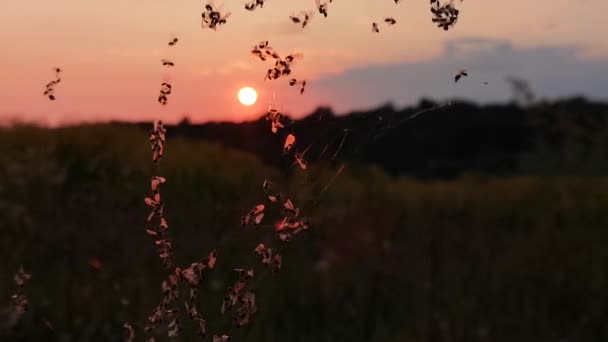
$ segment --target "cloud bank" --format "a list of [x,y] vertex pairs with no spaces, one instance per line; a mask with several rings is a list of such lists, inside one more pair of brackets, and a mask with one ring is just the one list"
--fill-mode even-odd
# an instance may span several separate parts
[[[581,95],[598,100],[608,100],[608,60],[582,57],[582,49],[575,47],[516,47],[508,41],[502,40],[468,38],[445,42],[442,54],[422,62],[403,63],[387,65],[376,65],[348,70],[341,74],[319,79],[311,89],[315,97],[324,100],[339,112],[370,107],[390,101],[398,105],[415,104],[422,96],[437,99],[462,98],[482,103],[507,101],[511,96],[511,91],[504,78],[511,77],[523,79],[529,82],[536,95],[542,98],[554,98],[568,96]],[[455,83],[453,76],[461,69],[468,69],[469,77]]]

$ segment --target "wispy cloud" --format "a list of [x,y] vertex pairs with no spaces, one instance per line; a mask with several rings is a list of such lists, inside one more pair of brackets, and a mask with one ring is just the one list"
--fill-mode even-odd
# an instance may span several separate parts
[[125,58],[139,58],[156,57],[160,57],[161,53],[160,49],[150,49],[127,47],[114,47],[101,50],[100,54],[103,56],[107,56]]
[[197,69],[194,73],[200,76],[208,77],[217,75],[220,76],[224,76],[232,74],[236,74],[248,71],[252,69],[251,64],[247,60],[239,59],[226,62],[226,63],[218,68],[216,67],[205,67]]

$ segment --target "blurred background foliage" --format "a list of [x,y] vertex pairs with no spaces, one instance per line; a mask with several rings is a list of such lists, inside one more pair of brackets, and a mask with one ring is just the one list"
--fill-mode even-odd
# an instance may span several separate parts
[[[254,283],[260,310],[251,323],[235,332],[234,340],[263,341],[595,341],[608,340],[608,248],[608,178],[604,173],[607,129],[585,127],[587,121],[604,121],[600,115],[580,115],[576,107],[546,105],[531,118],[543,118],[543,139],[533,140],[533,148],[519,153],[516,170],[505,176],[469,170],[449,179],[422,179],[386,173],[381,166],[351,160],[336,178],[340,163],[312,162],[310,170],[286,173],[255,155],[211,142],[176,136],[167,142],[165,157],[154,171],[145,131],[135,126],[114,124],[45,129],[26,125],[0,129],[0,307],[8,305],[13,288],[13,275],[21,264],[33,277],[26,290],[31,308],[20,324],[1,338],[8,341],[120,341],[124,322],[131,322],[140,341],[145,320],[160,299],[160,283],[165,276],[150,237],[145,234],[147,210],[142,199],[149,193],[150,175],[162,175],[168,179],[161,190],[174,243],[176,264],[184,267],[218,249],[218,267],[206,277],[199,305],[212,334],[227,328],[231,320],[218,314],[225,288],[236,280],[233,267],[259,267],[259,259],[251,252],[260,241],[282,251],[284,266],[278,276],[266,273]],[[290,195],[314,225],[287,244],[277,243],[271,226],[282,217],[270,210],[260,228],[240,228],[240,218],[254,205],[265,201],[261,183],[269,178]],[[186,318],[181,340],[195,340],[191,323]]]

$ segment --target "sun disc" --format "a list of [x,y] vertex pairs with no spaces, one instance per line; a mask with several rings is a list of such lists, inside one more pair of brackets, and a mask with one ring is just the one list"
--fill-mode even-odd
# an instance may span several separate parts
[[257,94],[255,90],[253,88],[249,87],[245,87],[241,89],[240,89],[238,93],[238,99],[240,103],[247,106],[252,105],[256,102],[257,98]]

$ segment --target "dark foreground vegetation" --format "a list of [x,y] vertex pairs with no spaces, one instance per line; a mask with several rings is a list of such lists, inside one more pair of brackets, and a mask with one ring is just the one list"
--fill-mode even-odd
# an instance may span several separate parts
[[[283,268],[278,275],[269,274],[255,283],[259,311],[251,323],[233,335],[235,341],[510,341],[600,341],[608,339],[608,246],[607,106],[575,99],[524,110],[514,106],[478,107],[467,103],[417,117],[371,143],[370,137],[384,130],[373,120],[398,120],[404,113],[384,107],[368,116],[336,117],[311,117],[295,124],[300,140],[319,143],[310,147],[310,168],[305,171],[287,166],[279,156],[282,142],[269,133],[268,122],[168,127],[167,152],[159,167],[167,181],[163,188],[177,264],[184,265],[218,248],[217,268],[203,281],[200,308],[211,330],[219,331],[231,323],[219,314],[219,307],[233,269],[260,263],[251,251],[258,243],[274,240],[272,226],[241,228],[239,218],[264,197],[262,182],[269,178],[287,190],[312,221],[312,228],[282,247]],[[26,289],[30,309],[18,326],[0,336],[1,341],[121,341],[124,321],[141,330],[149,313],[158,302],[163,272],[145,229],[147,211],[143,202],[152,172],[146,132],[132,125],[115,124],[49,129],[22,126],[0,130],[0,315],[4,314],[13,289],[13,275],[21,265],[33,275]],[[351,130],[337,159],[315,162],[325,143],[333,155],[343,137],[339,131],[346,127]],[[189,321],[179,340],[195,340]],[[345,170],[330,182],[345,159]],[[364,133],[363,127],[380,127]],[[254,153],[227,148],[218,143]]]

